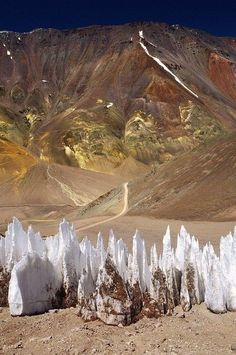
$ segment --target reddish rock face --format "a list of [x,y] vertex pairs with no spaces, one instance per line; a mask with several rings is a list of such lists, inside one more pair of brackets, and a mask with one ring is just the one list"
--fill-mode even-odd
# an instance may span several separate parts
[[217,86],[221,91],[223,93],[231,99],[235,100],[236,98],[236,63],[216,53],[211,53],[209,59],[209,75],[211,79]]

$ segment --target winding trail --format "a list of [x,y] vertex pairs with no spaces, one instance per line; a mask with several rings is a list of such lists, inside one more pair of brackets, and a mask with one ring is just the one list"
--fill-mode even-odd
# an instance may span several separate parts
[[84,226],[80,228],[76,228],[76,231],[81,231],[94,227],[98,225],[105,224],[103,223],[109,222],[118,218],[122,216],[127,212],[128,208],[128,182],[124,182],[126,183],[123,183],[124,197],[124,203],[122,211],[120,212],[116,215],[105,219],[101,221],[90,224],[91,225]]

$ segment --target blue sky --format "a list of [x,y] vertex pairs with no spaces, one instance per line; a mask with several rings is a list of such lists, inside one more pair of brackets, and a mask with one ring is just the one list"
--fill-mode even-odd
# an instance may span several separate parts
[[187,0],[157,0],[151,1],[147,0],[139,1],[110,0],[92,1],[86,0],[82,1],[78,0],[57,1],[53,0],[43,0],[39,1],[35,0],[5,0],[1,2],[0,30],[29,31],[35,28],[43,27],[60,28],[73,28],[86,26],[96,24],[119,24],[136,21],[149,21],[166,22],[170,24],[179,24],[190,27],[201,29],[216,35],[229,36],[236,36],[236,1],[223,0],[219,1]]

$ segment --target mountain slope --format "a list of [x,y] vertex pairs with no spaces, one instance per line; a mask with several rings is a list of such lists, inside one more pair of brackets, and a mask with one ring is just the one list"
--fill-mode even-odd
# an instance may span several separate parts
[[[0,127],[1,135],[8,139],[12,140],[11,130],[18,131],[19,143],[25,146],[42,160],[94,170],[110,171],[121,164],[129,156],[144,163],[149,163],[157,160],[161,163],[186,150],[190,150],[197,145],[228,130],[235,129],[236,106],[235,102],[236,88],[235,66],[236,48],[233,42],[190,29],[162,24],[130,24],[122,26],[105,27],[97,26],[74,30],[37,30],[27,34],[7,33],[0,33],[0,102],[5,118],[0,118]],[[6,124],[6,116],[10,123]]]
[[199,148],[192,152],[185,154],[155,170],[144,178],[136,180],[129,184],[130,207],[130,215],[134,214],[151,215],[160,218],[199,220],[229,220],[234,221],[236,218],[236,191],[235,187],[236,175],[236,136],[234,136],[203,148]]
[[[129,180],[129,214],[145,213],[159,217],[203,219],[235,219],[235,187],[232,181],[235,176],[234,170],[236,119],[236,40],[231,38],[218,38],[203,32],[178,26],[153,23],[135,23],[121,26],[96,26],[72,30],[39,29],[28,33],[0,32],[0,45],[0,206],[51,205],[44,215],[60,211],[60,215],[67,214],[76,217],[83,206],[82,213],[99,214],[117,211],[117,199],[111,196],[119,196],[121,184]],[[144,175],[146,180],[132,180]],[[35,215],[40,216],[41,206]],[[216,186],[224,186],[221,191]]]

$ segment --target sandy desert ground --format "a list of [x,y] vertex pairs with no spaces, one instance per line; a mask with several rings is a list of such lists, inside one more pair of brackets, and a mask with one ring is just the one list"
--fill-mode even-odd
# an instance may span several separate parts
[[236,352],[236,313],[230,313],[218,315],[211,313],[203,304],[194,308],[189,312],[184,314],[180,308],[176,308],[176,313],[172,316],[168,316],[158,319],[143,319],[127,327],[114,327],[105,325],[98,321],[86,323],[79,318],[75,309],[60,310],[56,313],[52,311],[43,315],[27,317],[11,317],[7,309],[2,309],[0,316],[0,354],[36,354],[75,354],[146,354],[194,354],[198,355],[205,354],[230,354]]

